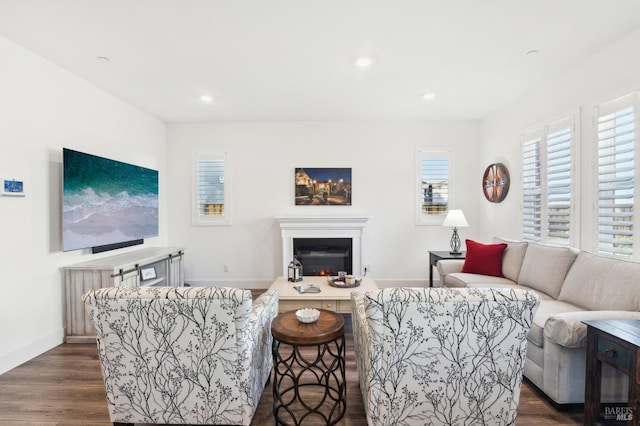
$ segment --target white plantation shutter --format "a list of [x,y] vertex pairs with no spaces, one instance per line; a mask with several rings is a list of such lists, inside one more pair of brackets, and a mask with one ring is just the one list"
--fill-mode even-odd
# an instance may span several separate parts
[[597,182],[598,186],[597,229],[597,250],[599,254],[627,257],[634,257],[634,222],[638,219],[634,216],[635,174],[634,160],[635,156],[635,134],[637,102],[637,96],[635,93],[596,107],[597,127]]
[[573,131],[572,120],[566,119],[548,126],[546,138],[547,149],[546,176],[547,185],[546,192],[546,202],[547,242],[567,246],[571,245],[572,199],[572,159]]
[[571,196],[574,191],[573,172],[574,155],[573,150],[574,126],[572,116],[543,126],[522,135],[522,169],[523,173],[522,188],[522,236],[524,240],[567,246],[572,244],[574,229],[574,201]]
[[417,164],[416,171],[418,195],[416,206],[416,223],[421,224],[435,224],[440,225],[449,208],[450,202],[450,193],[451,181],[450,177],[451,161],[451,153],[448,151],[427,151],[418,149],[416,153]]
[[422,202],[426,213],[439,214],[447,211],[448,203],[448,194],[449,190],[448,183],[449,166],[447,157],[428,157],[422,159],[422,168],[421,166],[423,188],[422,197]]
[[522,192],[523,196],[522,203],[522,236],[524,240],[539,242],[542,236],[542,175],[541,162],[542,164],[541,144],[542,140],[540,136],[533,135],[529,135],[523,142],[523,162],[522,171],[523,187]]
[[192,225],[230,225],[230,198],[228,180],[228,159],[226,153],[195,153],[192,162],[192,200],[193,206]]
[[[208,215],[224,215],[224,159],[202,159],[197,162],[198,172],[198,200],[197,205],[199,216]],[[220,206],[218,207],[210,207],[212,206]]]

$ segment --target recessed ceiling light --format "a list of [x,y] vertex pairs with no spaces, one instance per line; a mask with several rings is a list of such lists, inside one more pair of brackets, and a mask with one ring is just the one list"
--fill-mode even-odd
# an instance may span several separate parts
[[436,94],[432,92],[428,92],[423,95],[423,99],[427,100],[431,100],[435,98]]
[[525,53],[527,54],[525,55],[530,56],[535,55],[539,53],[539,51],[534,49],[535,50],[531,50]]
[[209,95],[202,95],[201,97],[200,95],[200,100],[204,103],[212,103],[213,101],[213,97]]
[[359,57],[355,62],[356,66],[360,68],[367,68],[371,66],[373,62],[372,58],[368,57]]
[[98,56],[97,59],[98,61],[103,62],[109,62],[110,60],[110,58],[103,56]]

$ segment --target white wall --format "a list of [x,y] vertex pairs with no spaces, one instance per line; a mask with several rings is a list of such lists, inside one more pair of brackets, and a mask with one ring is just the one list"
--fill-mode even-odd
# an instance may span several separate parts
[[[281,273],[281,239],[275,216],[287,214],[362,214],[370,217],[364,236],[363,260],[371,265],[371,275],[382,285],[423,285],[428,275],[428,250],[447,250],[451,231],[437,226],[414,225],[414,147],[447,147],[454,150],[455,208],[463,209],[471,226],[461,230],[461,237],[488,240],[495,235],[519,238],[520,192],[520,130],[580,109],[583,158],[592,140],[591,115],[593,105],[640,88],[640,57],[634,54],[640,44],[640,29],[546,82],[534,91],[480,122],[326,122],[175,124],[167,126],[142,112],[0,36],[0,177],[18,176],[26,181],[26,198],[0,197],[0,268],[3,272],[0,288],[0,374],[63,341],[64,293],[60,267],[109,254],[91,255],[86,251],[61,252],[60,238],[61,148],[68,147],[160,170],[160,237],[147,241],[147,245],[184,245],[186,249],[186,280],[196,283],[222,283],[262,289]],[[232,157],[233,225],[229,227],[191,227],[190,160],[192,151],[228,151]],[[351,167],[353,171],[353,205],[349,207],[313,207],[293,206],[293,173],[295,167]],[[482,196],[480,181],[484,168],[492,162],[504,162],[511,170],[512,184],[509,196],[500,205],[487,202]],[[589,183],[591,165],[583,161],[581,175],[583,206],[594,190]],[[589,248],[591,226],[589,210],[582,212],[582,248]],[[230,265],[230,273],[223,272],[224,263]]]
[[594,169],[592,164],[594,142],[593,109],[597,104],[640,89],[640,57],[637,53],[640,45],[640,29],[576,64],[569,70],[548,80],[534,91],[481,121],[480,132],[479,166],[501,161],[509,167],[512,180],[511,190],[506,200],[500,204],[494,204],[484,201],[480,203],[481,237],[487,239],[497,235],[520,239],[521,195],[521,168],[520,133],[525,128],[576,113],[579,120],[580,162],[581,171],[579,180],[581,204],[580,221],[581,237],[575,246],[594,251],[594,225],[591,206],[595,189],[592,179]]
[[[266,288],[282,271],[280,228],[274,217],[281,215],[364,215],[370,218],[363,235],[363,261],[371,265],[371,276],[382,285],[424,285],[428,277],[428,250],[448,250],[451,229],[438,226],[415,226],[414,221],[414,152],[416,147],[448,147],[454,151],[455,207],[463,209],[472,227],[461,230],[462,238],[471,237],[477,232],[477,204],[481,178],[468,171],[476,169],[478,122],[315,122],[198,124],[188,123],[168,125],[170,244],[186,246],[185,273],[187,282],[204,285],[213,282],[250,288]],[[233,225],[229,227],[191,227],[190,161],[193,151],[226,151],[230,153],[232,171]],[[296,167],[352,167],[353,193],[352,206],[294,206],[294,171]],[[230,273],[223,272],[223,264],[230,265]]]
[[60,236],[61,174],[62,148],[67,147],[156,169],[160,172],[161,221],[159,238],[149,239],[147,245],[165,245],[167,241],[167,225],[166,160],[166,125],[68,72],[48,62],[8,40],[0,38],[0,177],[19,177],[25,180],[26,198],[0,197],[0,269],[3,275],[0,286],[0,373],[5,371],[63,342],[64,296],[61,267],[108,254],[92,255],[86,251],[62,252]]

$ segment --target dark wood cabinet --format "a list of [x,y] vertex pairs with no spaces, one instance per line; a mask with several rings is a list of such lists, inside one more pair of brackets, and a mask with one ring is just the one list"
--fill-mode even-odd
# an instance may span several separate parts
[[[587,348],[585,388],[584,425],[594,425],[599,424],[603,421],[623,421],[633,425],[639,425],[640,407],[640,371],[638,351],[640,350],[640,320],[593,320],[582,322],[587,325]],[[603,363],[607,364],[627,375],[629,379],[628,401],[626,406],[617,404],[601,409],[601,389],[602,367]]]

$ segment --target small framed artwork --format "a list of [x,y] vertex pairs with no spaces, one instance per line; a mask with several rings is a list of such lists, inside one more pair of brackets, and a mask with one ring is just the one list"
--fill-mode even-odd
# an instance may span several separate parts
[[151,279],[155,279],[157,276],[156,271],[154,267],[149,267],[145,268],[141,268],[140,271],[142,281],[150,280]]
[[25,196],[24,183],[23,179],[18,179],[0,178],[0,182],[2,183],[1,192],[3,196]]
[[295,205],[327,205],[350,206],[352,194],[351,168],[295,168]]

